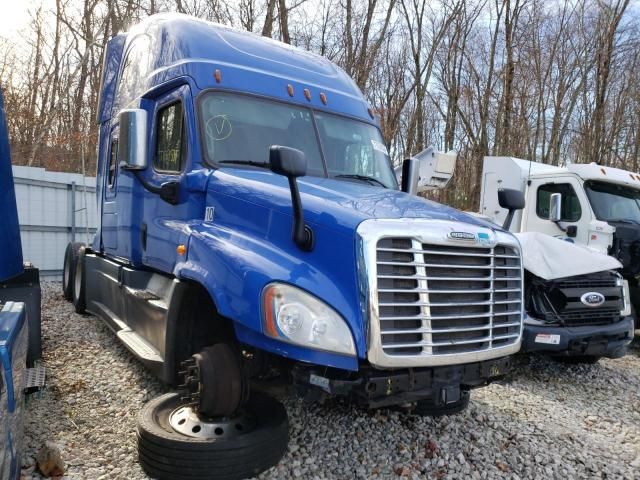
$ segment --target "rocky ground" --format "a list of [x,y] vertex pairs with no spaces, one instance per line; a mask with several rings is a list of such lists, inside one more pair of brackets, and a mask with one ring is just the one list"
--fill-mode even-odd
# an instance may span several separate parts
[[[640,342],[636,340],[630,354],[619,360],[602,360],[596,365],[564,366],[546,358],[519,356],[517,368],[507,381],[474,391],[469,409],[457,416],[432,419],[386,410],[371,412],[334,403],[310,407],[291,397],[285,401],[289,413],[291,438],[289,450],[279,465],[261,475],[265,479],[302,478],[605,478],[640,478]],[[48,372],[47,390],[28,399],[23,478],[41,478],[35,468],[35,457],[46,441],[56,444],[66,464],[66,478],[147,479],[137,462],[135,431],[136,417],[143,403],[166,390],[117,341],[116,336],[94,317],[77,315],[61,296],[59,284],[43,284],[43,325],[44,363]]]

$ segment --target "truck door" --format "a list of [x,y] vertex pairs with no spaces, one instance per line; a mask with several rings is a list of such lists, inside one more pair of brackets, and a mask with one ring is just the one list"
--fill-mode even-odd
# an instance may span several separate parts
[[183,85],[155,100],[151,117],[150,143],[148,149],[150,156],[150,166],[144,171],[146,183],[157,188],[168,182],[177,182],[180,199],[176,205],[162,199],[158,194],[145,189],[141,225],[142,260],[145,265],[167,273],[172,273],[177,258],[176,249],[184,235],[185,228],[188,221],[202,216],[204,208],[204,195],[197,192],[186,192],[186,175],[198,163],[197,158],[198,149],[194,131],[195,117],[189,86]]
[[102,242],[105,252],[113,255],[117,255],[118,239],[118,217],[116,200],[117,190],[118,164],[117,160],[118,140],[118,130],[116,125],[111,131],[107,149],[106,160],[103,164],[104,171],[102,177],[104,179],[103,192],[104,198],[102,212]]
[[[528,190],[526,214],[523,220],[523,231],[532,231],[545,233],[557,237],[566,238],[567,234],[559,227],[566,228],[572,225],[577,228],[577,234],[574,239],[575,243],[588,244],[589,226],[591,211],[585,193],[577,179],[569,176],[550,178],[540,178],[532,179]],[[555,193],[560,193],[562,197],[562,205],[561,220],[558,225],[549,220],[550,196]]]

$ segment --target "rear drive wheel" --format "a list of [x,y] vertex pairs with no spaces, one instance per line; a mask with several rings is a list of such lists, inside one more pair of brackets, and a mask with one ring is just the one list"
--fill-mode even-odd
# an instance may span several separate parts
[[83,243],[77,242],[67,244],[65,252],[63,268],[63,280],[62,285],[64,298],[69,301],[73,301],[73,292],[75,272],[79,251],[84,245]]
[[244,406],[231,416],[210,418],[199,415],[193,407],[183,403],[176,393],[166,394],[151,401],[144,406],[140,414],[138,424],[138,442],[139,462],[148,475],[158,479],[240,479],[254,476],[278,463],[288,446],[288,423],[286,411],[281,403],[266,395],[252,391],[251,396]]
[[418,401],[414,411],[415,414],[423,416],[434,416],[434,417],[446,415],[452,415],[460,413],[468,407],[470,399],[470,391],[466,390],[460,390],[460,398],[458,401],[443,405],[436,405],[430,400],[424,400]]
[[74,273],[73,292],[73,304],[77,313],[85,313],[86,309],[86,297],[85,286],[86,282],[85,275],[85,248],[81,247],[78,253],[78,257],[76,263],[76,268]]

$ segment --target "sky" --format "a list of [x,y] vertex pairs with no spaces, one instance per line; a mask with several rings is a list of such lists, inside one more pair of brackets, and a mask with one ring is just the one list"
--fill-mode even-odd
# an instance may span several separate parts
[[20,37],[19,33],[28,25],[30,18],[29,13],[29,9],[35,9],[41,4],[48,10],[53,10],[55,7],[55,0],[0,0],[1,11],[0,20],[0,36],[10,40],[10,41],[20,43]]

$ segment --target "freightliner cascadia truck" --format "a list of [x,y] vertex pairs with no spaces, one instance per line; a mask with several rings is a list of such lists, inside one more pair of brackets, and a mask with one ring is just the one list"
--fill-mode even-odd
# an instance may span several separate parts
[[416,414],[453,414],[468,405],[470,390],[504,376],[521,342],[523,314],[523,273],[519,242],[499,226],[416,196],[418,159],[406,159],[400,189],[374,113],[353,81],[344,72],[326,59],[281,43],[185,16],[157,14],[110,40],[105,51],[98,111],[99,133],[97,195],[100,223],[91,245],[68,245],[63,288],[78,312],[89,312],[103,319],[130,350],[166,383],[180,386],[180,391],[151,401],[140,414],[138,433],[139,460],[147,473],[158,478],[243,478],[276,464],[287,447],[288,429],[285,408],[256,387],[278,376],[291,381],[310,395],[337,395],[369,407],[413,404]]

